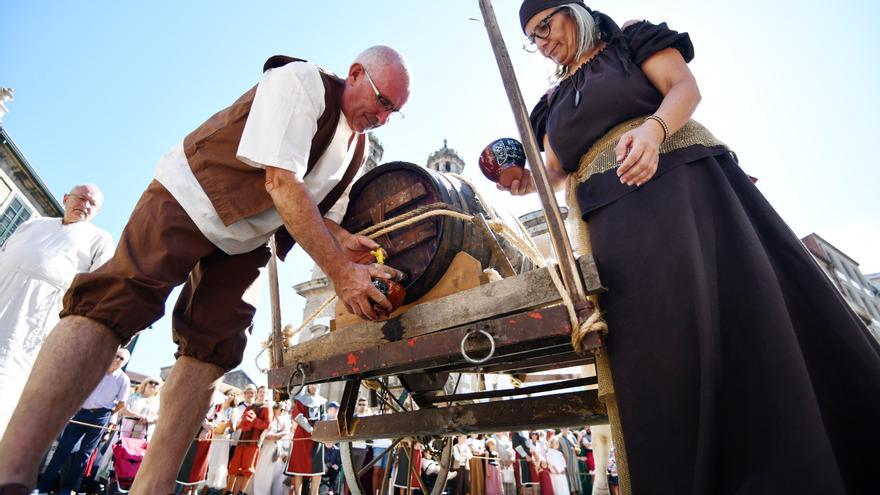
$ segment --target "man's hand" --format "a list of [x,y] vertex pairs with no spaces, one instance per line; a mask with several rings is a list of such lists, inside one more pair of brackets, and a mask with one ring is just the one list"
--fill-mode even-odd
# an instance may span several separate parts
[[[373,252],[378,249],[382,249],[383,255],[387,257],[387,254],[381,246],[381,245],[368,237],[349,233],[340,227],[336,226],[337,232],[331,227],[331,231],[336,235],[348,259],[354,263],[361,264],[372,264],[372,267],[382,273],[379,278],[389,279],[398,282],[403,281],[406,276],[404,273],[389,266],[382,264],[374,263],[377,261]],[[324,222],[334,226],[337,224],[326,221]]]
[[[380,269],[380,264],[364,265],[348,262],[346,267],[342,267],[328,276],[333,283],[336,293],[349,312],[354,314],[361,318],[372,320],[378,319],[383,311],[386,315],[392,310],[391,302],[372,284],[372,277],[385,279],[389,278],[387,271]],[[378,308],[373,307],[375,302]]]
[[367,264],[374,263],[376,259],[372,252],[377,249],[381,249],[381,245],[366,236],[350,234],[339,239],[342,247],[348,259],[354,263],[361,264]]

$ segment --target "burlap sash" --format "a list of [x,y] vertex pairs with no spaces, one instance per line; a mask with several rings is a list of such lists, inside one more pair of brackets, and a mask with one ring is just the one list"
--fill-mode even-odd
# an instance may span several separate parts
[[[575,253],[578,256],[592,253],[587,223],[581,220],[582,214],[577,200],[576,193],[578,184],[585,182],[593,175],[617,168],[620,164],[616,159],[614,149],[623,134],[641,125],[648,116],[642,116],[621,123],[597,140],[581,158],[577,172],[569,174],[566,186],[566,199],[569,210],[567,219]],[[707,147],[726,146],[708,130],[695,120],[689,120],[681,129],[671,135],[660,147],[661,154],[695,145],[702,145]]]

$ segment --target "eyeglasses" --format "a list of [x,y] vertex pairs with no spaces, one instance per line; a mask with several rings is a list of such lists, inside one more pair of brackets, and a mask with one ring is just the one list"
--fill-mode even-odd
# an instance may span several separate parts
[[89,207],[98,209],[102,206],[95,201],[85,196],[73,193],[69,193],[67,196],[74,198],[82,202],[86,203]]
[[126,360],[125,356],[117,355],[115,356],[115,360],[124,361]]
[[155,381],[148,381],[147,380],[146,385],[157,386],[159,385],[159,382]]
[[523,49],[530,53],[537,52],[536,39],[545,39],[549,36],[551,31],[550,22],[552,17],[563,10],[564,10],[568,7],[563,6],[556,9],[542,19],[535,27],[535,28],[531,34],[527,36],[530,43],[523,45]]
[[378,102],[389,114],[386,121],[399,120],[404,117],[399,108],[395,108],[392,102],[379,91],[365,67],[363,67],[366,78],[373,90]]

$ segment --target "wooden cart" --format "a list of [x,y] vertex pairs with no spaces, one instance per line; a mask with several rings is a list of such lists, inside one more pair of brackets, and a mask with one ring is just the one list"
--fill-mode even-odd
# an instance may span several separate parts
[[[559,289],[554,283],[548,270],[557,270],[565,284],[563,289],[582,322],[594,309],[586,296],[603,291],[592,257],[585,256],[575,260],[513,73],[489,0],[479,1],[545,213],[548,229],[559,264],[519,274],[420,304],[385,322],[360,322],[287,349],[273,348],[273,368],[269,373],[269,386],[291,397],[308,384],[345,380],[345,387],[337,420],[316,423],[313,433],[315,441],[340,442],[346,479],[353,495],[366,495],[359,477],[381,459],[377,458],[358,470],[353,467],[351,441],[392,438],[395,447],[405,438],[420,438],[422,442],[432,441],[441,452],[439,480],[445,480],[451,463],[452,436],[457,434],[605,424],[609,423],[609,412],[598,396],[596,374],[519,388],[458,393],[458,383],[462,373],[500,373],[523,374],[595,363],[594,354],[579,352],[572,348],[572,324]],[[387,414],[354,417],[355,406],[362,384],[374,391]],[[438,482],[428,491],[419,478],[417,489],[441,495],[445,483]],[[586,348],[600,348],[601,335],[590,333]],[[282,342],[276,309],[274,343]],[[413,459],[412,443],[401,450],[407,459]],[[386,494],[387,475],[379,494]],[[408,461],[409,470],[419,469]]]
[[[608,423],[607,413],[597,397],[596,376],[586,376],[533,386],[458,394],[456,384],[462,373],[506,373],[521,374],[591,364],[594,360],[592,354],[580,354],[572,348],[570,319],[549,273],[553,267],[538,269],[421,304],[395,318],[382,322],[360,322],[284,350],[281,365],[269,371],[269,386],[292,396],[308,384],[346,380],[338,420],[317,423],[312,436],[317,441],[342,442],[343,463],[355,495],[361,487],[352,468],[349,441],[386,438],[424,437],[442,438],[474,432],[491,432]],[[354,418],[355,403],[364,380],[373,388],[388,414]],[[591,256],[576,261],[588,293],[602,291]],[[442,440],[441,480],[450,465],[451,441]],[[436,483],[434,495],[442,491],[442,483]],[[582,305],[588,314],[592,306]]]

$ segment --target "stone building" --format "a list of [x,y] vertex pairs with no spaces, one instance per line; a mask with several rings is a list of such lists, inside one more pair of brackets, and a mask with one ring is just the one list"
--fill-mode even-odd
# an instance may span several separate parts
[[[41,216],[58,217],[63,216],[63,207],[31,166],[0,121],[0,245],[1,247],[17,228],[28,219]],[[12,91],[7,88],[0,88],[0,120],[8,111],[5,103],[11,99]]]
[[817,234],[813,233],[801,239],[819,265],[845,299],[856,313],[865,323],[876,338],[880,341],[880,290],[860,271],[858,262],[854,260]]
[[461,174],[465,166],[465,162],[461,157],[454,149],[448,148],[446,139],[443,140],[443,147],[432,153],[428,158],[425,167],[440,172],[449,172],[457,174]]

